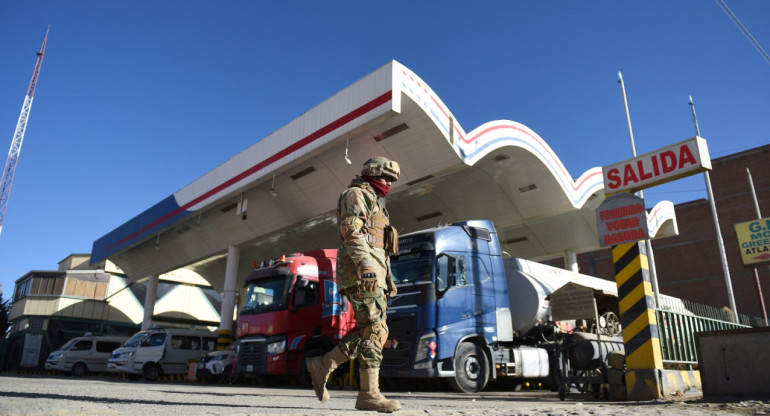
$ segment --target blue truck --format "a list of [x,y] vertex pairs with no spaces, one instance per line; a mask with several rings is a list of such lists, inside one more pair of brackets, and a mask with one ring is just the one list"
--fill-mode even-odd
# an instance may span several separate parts
[[[572,366],[595,368],[601,355],[599,344],[613,350],[623,347],[619,335],[617,288],[614,282],[510,256],[503,252],[493,222],[474,219],[402,235],[399,239],[399,252],[390,259],[398,295],[388,301],[389,336],[383,351],[381,376],[387,380],[423,378],[443,378],[458,392],[479,392],[494,380],[541,380],[555,390],[559,385],[563,369],[559,358],[566,338],[571,337],[571,344],[582,347],[573,349]],[[555,322],[552,318],[548,295],[570,282],[595,290],[599,319]],[[597,324],[608,336],[606,341],[594,335]]]

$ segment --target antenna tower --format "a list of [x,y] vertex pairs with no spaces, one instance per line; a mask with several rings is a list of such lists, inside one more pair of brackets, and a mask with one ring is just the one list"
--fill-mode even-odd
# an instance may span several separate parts
[[50,25],[46,32],[41,49],[37,54],[37,60],[22,108],[16,128],[2,175],[0,194],[0,232],[1,234],[11,189],[27,123],[40,70],[42,63]]

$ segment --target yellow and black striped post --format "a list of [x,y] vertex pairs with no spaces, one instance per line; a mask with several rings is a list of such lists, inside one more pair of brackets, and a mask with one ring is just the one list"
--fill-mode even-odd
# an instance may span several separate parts
[[225,329],[219,329],[219,335],[217,341],[217,350],[220,351],[224,350],[230,344],[232,340],[232,331]]
[[632,400],[647,400],[663,398],[659,375],[663,368],[662,356],[658,332],[657,319],[649,271],[649,265],[644,240],[631,243],[622,244],[611,247],[618,290],[619,308],[626,359],[626,381],[627,399]]

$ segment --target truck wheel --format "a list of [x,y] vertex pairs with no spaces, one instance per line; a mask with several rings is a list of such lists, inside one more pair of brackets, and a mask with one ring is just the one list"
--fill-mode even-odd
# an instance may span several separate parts
[[222,375],[222,379],[224,383],[224,384],[231,385],[236,383],[237,381],[237,375],[234,373],[232,365],[228,365],[223,371]]
[[160,369],[157,364],[150,363],[146,364],[143,370],[144,378],[148,381],[155,381],[159,378],[160,374]]
[[486,386],[489,375],[489,370],[486,357],[481,347],[472,343],[462,343],[458,349],[454,358],[455,377],[448,380],[450,384],[457,392],[471,393],[475,393],[483,390]]
[[87,370],[87,366],[83,363],[79,362],[75,364],[74,364],[72,368],[72,375],[75,377],[81,377],[86,374]]

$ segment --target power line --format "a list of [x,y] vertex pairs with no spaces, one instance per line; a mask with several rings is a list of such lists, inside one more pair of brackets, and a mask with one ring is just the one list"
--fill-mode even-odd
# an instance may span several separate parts
[[770,56],[762,47],[757,40],[753,37],[749,31],[732,11],[726,4],[723,0],[714,0],[717,4],[724,12],[736,26],[741,32],[749,41],[752,45],[762,56],[770,65]]

